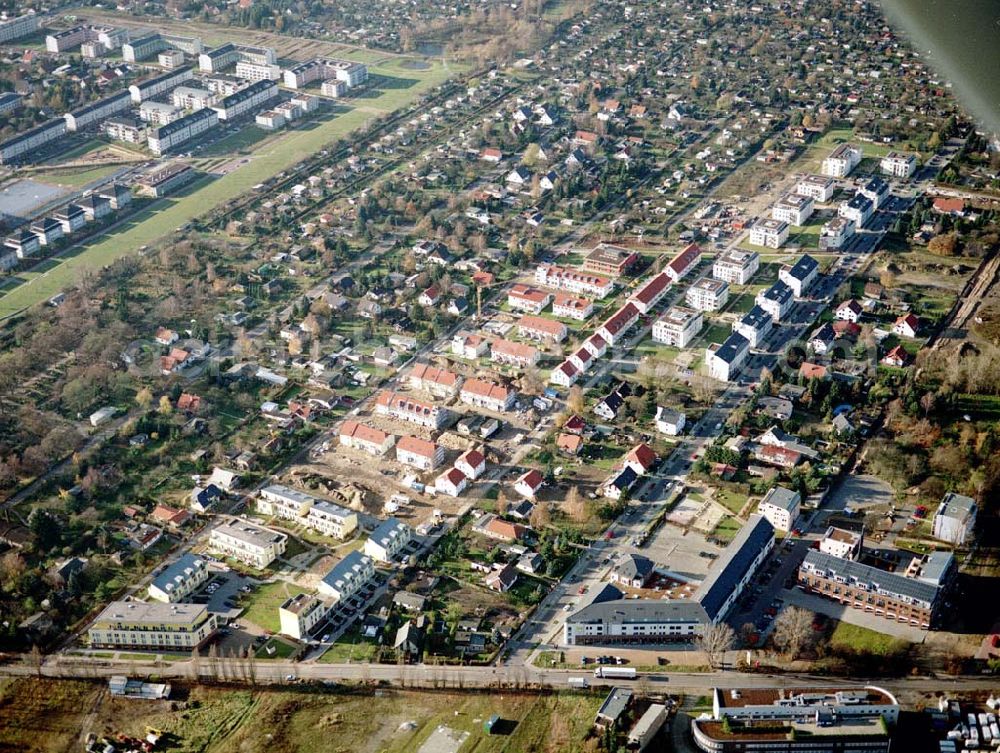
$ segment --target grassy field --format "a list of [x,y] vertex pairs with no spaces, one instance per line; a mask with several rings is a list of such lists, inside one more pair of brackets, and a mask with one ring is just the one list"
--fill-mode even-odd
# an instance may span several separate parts
[[283,581],[278,581],[274,583],[265,585],[254,591],[249,600],[248,606],[243,618],[265,630],[277,633],[280,628],[278,609],[285,600],[299,591],[296,587]]
[[73,188],[79,188],[91,182],[103,179],[120,169],[121,165],[112,164],[76,169],[70,168],[34,173],[29,177],[47,183],[52,183]]
[[830,640],[831,647],[865,652],[882,656],[894,653],[905,647],[906,641],[859,626],[840,621],[832,634]]
[[0,300],[0,318],[8,317],[26,308],[49,298],[77,280],[83,270],[103,267],[123,256],[137,252],[143,246],[153,244],[185,224],[243,193],[250,187],[284,170],[330,143],[362,127],[372,118],[405,105],[447,80],[454,71],[438,62],[431,63],[426,70],[404,70],[401,60],[393,59],[370,69],[372,75],[382,77],[376,82],[391,82],[395,88],[382,88],[378,96],[358,101],[352,109],[303,129],[290,131],[264,143],[243,166],[178,198],[160,202],[134,216],[123,230],[102,237],[62,258],[55,268],[7,292]]
[[[185,699],[172,711],[170,702],[139,702],[108,697],[100,683],[17,680],[0,686],[0,749],[29,753],[46,753],[82,749],[77,740],[88,733],[142,735],[147,725],[162,729],[169,738],[168,749],[176,753],[296,753],[303,751],[330,753],[413,753],[441,724],[470,734],[461,750],[494,753],[530,751],[537,753],[576,753],[584,750],[592,719],[603,698],[599,695],[565,693],[551,696],[455,694],[381,690],[377,696],[368,691],[327,694],[306,692],[229,690],[201,687],[179,688],[178,696]],[[486,735],[482,723],[495,712],[503,717],[504,734]]]

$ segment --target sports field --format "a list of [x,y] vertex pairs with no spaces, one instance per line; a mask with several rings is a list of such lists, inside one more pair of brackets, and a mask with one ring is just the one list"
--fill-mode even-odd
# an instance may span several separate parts
[[178,198],[160,202],[130,218],[125,229],[96,239],[82,248],[74,248],[54,266],[40,275],[22,275],[27,281],[11,289],[0,300],[0,318],[6,318],[36,303],[47,300],[65,287],[76,282],[82,270],[104,267],[116,259],[156,242],[185,224],[246,191],[251,187],[294,165],[308,155],[364,126],[369,120],[407,105],[429,90],[446,81],[457,70],[442,65],[441,61],[429,61],[425,69],[415,70],[406,65],[406,58],[385,60],[382,65],[369,68],[376,84],[386,83],[375,97],[344,101],[351,109],[300,130],[289,131],[264,143],[238,168]]

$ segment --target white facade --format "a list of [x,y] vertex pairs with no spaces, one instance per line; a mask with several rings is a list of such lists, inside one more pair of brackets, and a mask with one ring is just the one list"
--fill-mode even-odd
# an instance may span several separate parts
[[700,311],[716,311],[720,309],[727,303],[729,296],[729,284],[721,280],[706,278],[702,278],[690,286],[686,292],[685,299],[689,306]]
[[353,551],[347,555],[324,576],[318,585],[319,593],[342,602],[354,596],[374,579],[375,575],[374,563],[370,557],[358,551]]
[[273,484],[260,490],[256,505],[257,511],[261,514],[295,522],[319,533],[339,539],[344,539],[358,527],[358,517],[356,513],[326,500],[319,499],[298,490],[279,484]]
[[384,563],[389,563],[399,558],[399,556],[413,539],[413,531],[409,526],[395,518],[390,517],[377,526],[365,542],[364,547],[364,553],[376,561]]
[[772,209],[772,219],[788,223],[795,226],[802,226],[814,212],[814,200],[810,197],[799,194],[789,194],[777,202]]
[[836,217],[824,224],[821,230],[819,242],[819,246],[821,250],[837,250],[843,248],[855,233],[856,226],[854,220],[843,217]]
[[207,561],[192,554],[184,554],[177,561],[166,566],[160,574],[154,577],[148,588],[149,597],[160,602],[169,603],[182,602],[208,580],[210,576]]
[[849,175],[860,162],[862,158],[862,151],[853,144],[844,143],[839,145],[828,157],[823,160],[821,171],[823,175],[836,178],[843,178]]
[[780,487],[774,487],[768,491],[759,504],[757,512],[765,517],[772,525],[776,529],[787,532],[791,531],[800,513],[801,499],[799,493]]
[[787,239],[789,234],[789,226],[787,222],[771,219],[763,219],[756,222],[750,230],[749,239],[751,244],[764,247],[776,249],[781,247]]
[[730,284],[746,285],[759,269],[760,255],[756,252],[731,249],[714,259],[712,277]]
[[285,552],[288,537],[284,534],[243,521],[234,519],[222,523],[210,531],[209,548],[216,552],[233,558],[258,569],[263,569]]
[[734,333],[721,345],[712,344],[706,351],[706,361],[710,376],[721,381],[730,381],[741,371],[747,360],[750,352],[750,345],[748,340],[738,333]]
[[326,603],[316,597],[300,593],[286,600],[279,608],[279,615],[280,633],[297,640],[305,640],[311,632],[328,614],[331,603]]
[[821,203],[828,202],[833,196],[836,186],[836,181],[830,177],[810,175],[802,179],[796,186],[796,192],[800,195],[810,197],[815,201]]
[[652,337],[654,341],[680,348],[686,347],[698,334],[701,330],[703,325],[703,315],[701,311],[683,307],[676,306],[669,309],[664,316],[654,322],[652,329]]
[[197,604],[126,601],[115,601],[108,605],[98,616],[87,631],[91,648],[104,647],[147,649],[161,649],[182,652],[187,652],[205,643],[216,632],[217,622],[215,614],[209,612],[205,605]]
[[779,322],[786,318],[794,306],[794,291],[786,284],[780,280],[770,287],[758,293],[755,299],[756,305],[765,311],[775,322]]
[[915,155],[894,152],[890,152],[881,159],[880,164],[881,173],[899,179],[909,179],[915,173],[917,166],[917,159]]

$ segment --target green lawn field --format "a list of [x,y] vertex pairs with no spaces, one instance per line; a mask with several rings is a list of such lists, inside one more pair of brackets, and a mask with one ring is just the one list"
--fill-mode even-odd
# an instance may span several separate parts
[[154,244],[185,224],[243,193],[249,188],[288,168],[310,154],[364,126],[370,119],[404,106],[445,81],[457,71],[439,61],[430,63],[426,70],[405,70],[401,61],[393,59],[384,66],[371,67],[371,75],[382,77],[375,82],[388,82],[396,88],[381,88],[378,96],[350,101],[350,110],[304,129],[288,131],[262,145],[243,166],[176,199],[160,202],[132,218],[124,230],[100,237],[81,249],[72,251],[53,268],[8,291],[0,300],[0,318],[7,318],[30,306],[48,299],[76,281],[83,270],[104,267],[119,258],[138,251],[143,246]]

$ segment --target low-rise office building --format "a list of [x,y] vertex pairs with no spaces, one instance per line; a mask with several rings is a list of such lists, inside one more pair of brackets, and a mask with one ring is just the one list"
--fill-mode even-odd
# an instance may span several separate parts
[[98,616],[87,631],[91,648],[152,649],[182,652],[188,652],[203,645],[215,634],[217,627],[216,616],[207,609],[206,605],[197,604],[125,601],[115,601],[108,605]]

